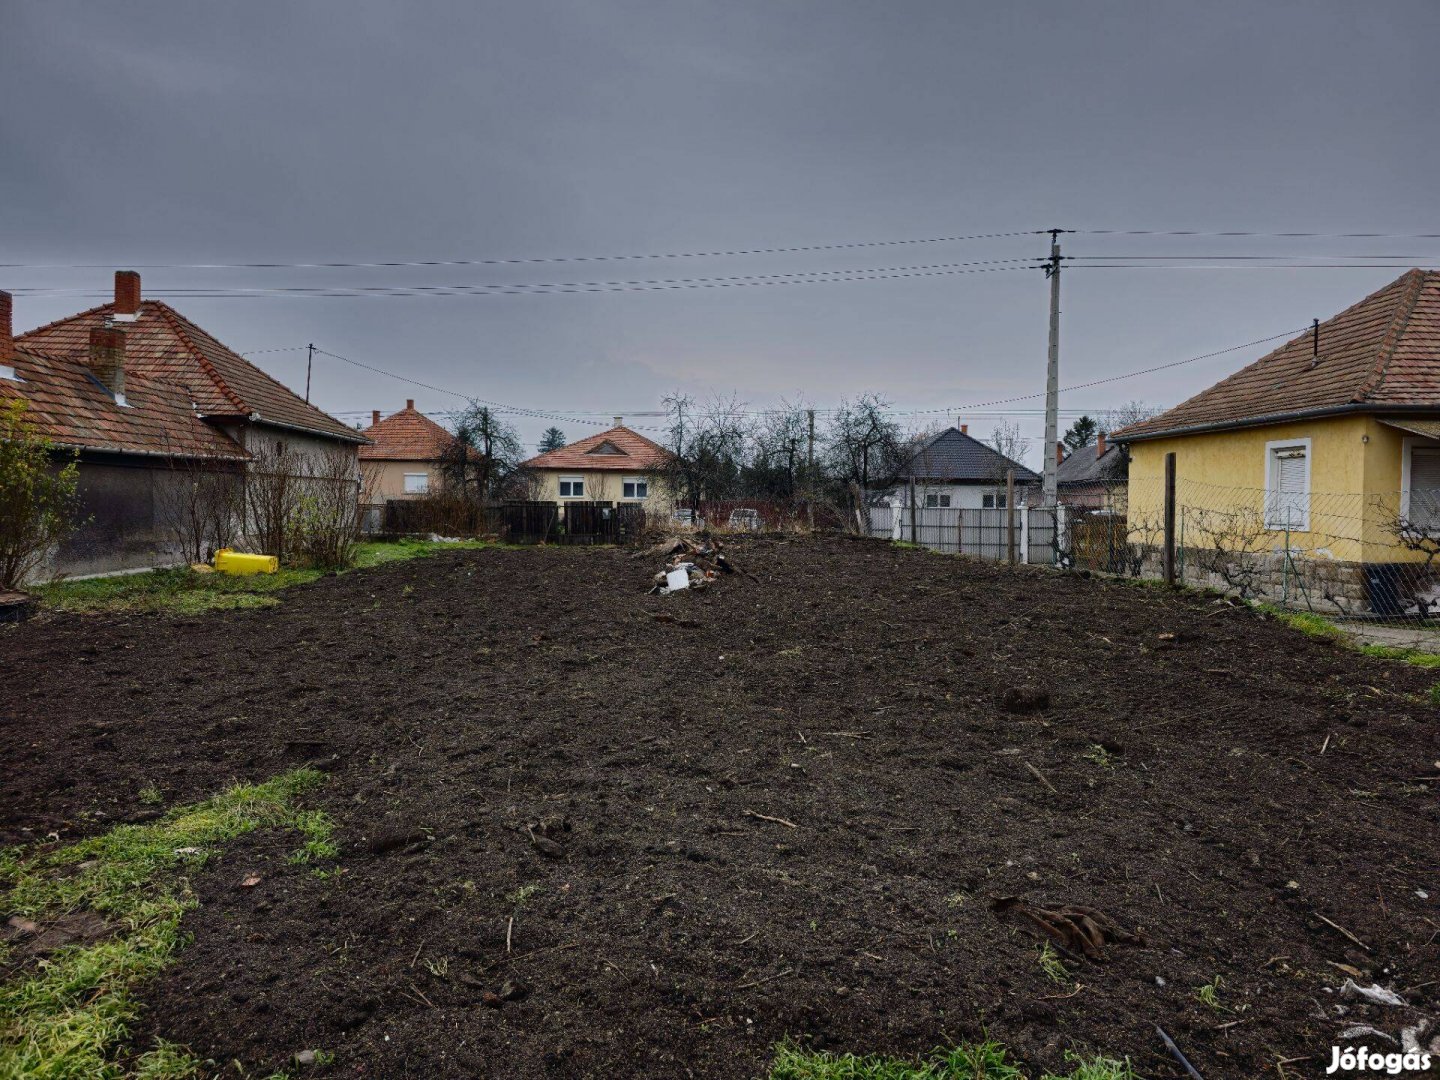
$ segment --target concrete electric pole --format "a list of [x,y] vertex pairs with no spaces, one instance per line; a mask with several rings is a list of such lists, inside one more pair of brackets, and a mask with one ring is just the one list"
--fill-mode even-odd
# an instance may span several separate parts
[[1046,275],[1050,281],[1050,317],[1047,374],[1043,486],[1042,491],[1042,504],[1047,507],[1055,507],[1057,500],[1057,481],[1058,405],[1059,383],[1058,369],[1059,349],[1059,311],[1061,256],[1058,235],[1065,230],[1051,229],[1050,233],[1052,241],[1050,257],[1046,266]]

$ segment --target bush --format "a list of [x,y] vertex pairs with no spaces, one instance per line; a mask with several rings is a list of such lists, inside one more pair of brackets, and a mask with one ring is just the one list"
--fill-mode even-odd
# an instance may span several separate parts
[[76,527],[78,466],[74,454],[56,468],[56,450],[26,415],[27,405],[20,399],[0,401],[0,588],[16,588],[41,565],[48,553]]

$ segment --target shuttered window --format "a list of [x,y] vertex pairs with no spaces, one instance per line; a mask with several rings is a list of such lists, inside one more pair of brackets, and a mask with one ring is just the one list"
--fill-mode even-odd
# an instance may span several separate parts
[[1426,528],[1440,527],[1440,448],[1415,447],[1411,451],[1408,519],[1414,524]]
[[1309,531],[1310,490],[1309,451],[1308,443],[1287,446],[1270,446],[1269,451],[1266,509],[1266,524],[1268,528]]

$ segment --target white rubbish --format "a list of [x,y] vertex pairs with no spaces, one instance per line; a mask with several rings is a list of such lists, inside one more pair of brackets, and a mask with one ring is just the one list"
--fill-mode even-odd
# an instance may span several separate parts
[[688,572],[684,569],[674,569],[666,572],[666,582],[668,589],[672,592],[689,588],[690,581]]
[[1356,1038],[1373,1036],[1394,1043],[1398,1041],[1394,1037],[1371,1026],[1361,1025],[1356,1025],[1347,1028],[1339,1033],[1338,1038],[1343,1041],[1351,1040]]
[[1423,889],[1415,889],[1415,895],[1419,898],[1423,900],[1430,898],[1428,892]]
[[1393,992],[1382,987],[1377,983],[1367,987],[1362,987],[1355,983],[1353,979],[1348,978],[1339,990],[1341,997],[1348,999],[1356,997],[1360,997],[1375,1004],[1391,1006],[1407,1006],[1406,1001]]

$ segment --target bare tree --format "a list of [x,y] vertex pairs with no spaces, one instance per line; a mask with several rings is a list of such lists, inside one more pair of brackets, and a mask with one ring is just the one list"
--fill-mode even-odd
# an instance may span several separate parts
[[233,547],[239,538],[245,518],[245,478],[241,467],[231,462],[178,456],[170,458],[170,473],[163,481],[157,500],[157,514],[163,526],[171,533],[184,558],[191,563],[208,562],[215,550]]
[[1008,423],[1002,420],[993,429],[989,439],[991,447],[1002,455],[1018,463],[1030,449],[1030,439],[1021,436],[1018,423]]
[[1264,572],[1263,556],[1272,546],[1271,532],[1261,513],[1248,509],[1225,511],[1205,509],[1192,509],[1191,534],[1201,540],[1194,548],[1196,562],[1200,568],[1216,576],[1243,599],[1251,599]]
[[1097,418],[1100,432],[1108,433],[1150,419],[1164,411],[1161,407],[1149,404],[1139,400],[1131,400],[1111,409],[1100,412]]
[[454,436],[439,464],[449,489],[483,503],[499,496],[519,469],[524,455],[521,442],[513,429],[489,406],[473,401],[456,417]]
[[745,460],[750,429],[743,404],[734,397],[714,399],[700,406],[694,399],[677,391],[663,399],[667,412],[667,449],[671,452],[663,472],[678,504],[698,509],[702,500],[725,498],[739,490],[741,470]]

